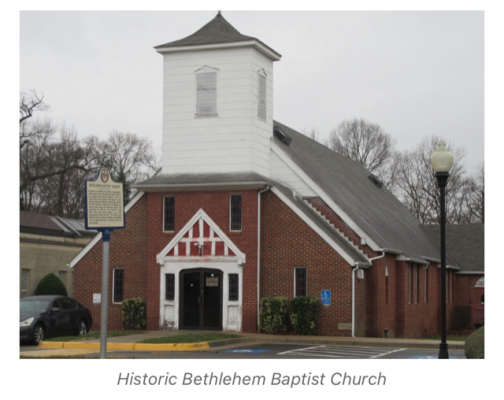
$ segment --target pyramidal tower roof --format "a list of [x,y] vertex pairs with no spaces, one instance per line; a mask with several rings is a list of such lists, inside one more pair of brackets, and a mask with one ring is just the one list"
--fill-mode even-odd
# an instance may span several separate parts
[[197,46],[234,44],[236,43],[245,42],[250,44],[256,42],[264,47],[275,55],[275,58],[280,59],[281,55],[265,44],[256,38],[242,34],[236,29],[223,17],[220,12],[209,22],[193,34],[182,39],[154,47],[159,52],[171,50],[175,51],[179,48]]

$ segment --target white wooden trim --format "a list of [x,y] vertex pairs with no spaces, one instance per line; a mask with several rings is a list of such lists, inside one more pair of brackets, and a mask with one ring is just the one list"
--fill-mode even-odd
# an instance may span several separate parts
[[[189,238],[195,240],[192,236],[192,228],[194,224],[200,220],[202,220],[208,224],[214,234],[221,238],[224,243],[225,251],[230,248],[238,258],[240,264],[244,264],[246,261],[246,255],[240,251],[238,247],[233,242],[205,212],[201,208],[168,244],[156,257],[157,263],[162,265],[169,257],[166,256],[176,244],[182,241],[185,234],[189,232]],[[190,253],[190,241],[186,240],[186,256],[189,257]],[[200,231],[200,236],[202,233],[202,228]],[[225,253],[226,256],[229,253]]]
[[232,48],[249,47],[251,46],[262,53],[267,56],[274,61],[280,61],[281,55],[273,50],[268,48],[256,40],[249,40],[247,41],[218,44],[196,45],[192,46],[170,47],[163,48],[163,47],[158,48],[154,49],[159,53],[171,53],[187,51],[193,51],[215,49],[223,49]]
[[323,239],[339,254],[352,266],[355,266],[356,262],[347,252],[338,245],[323,231],[309,218],[294,205],[280,190],[273,186],[270,190],[278,197],[297,215],[309,226]]
[[310,189],[314,191],[330,208],[334,210],[343,221],[362,238],[363,238],[373,251],[380,251],[381,247],[361,228],[340,208],[322,188],[318,185],[289,157],[284,153],[278,144],[271,140],[271,148],[273,152],[293,170],[293,172],[297,174],[304,183],[308,185]]
[[[170,257],[168,262],[161,266],[160,271],[160,300],[159,325],[162,330],[165,324],[165,307],[172,308],[174,320],[168,322],[172,323],[171,329],[178,330],[180,325],[179,317],[180,297],[180,273],[185,269],[204,268],[220,270],[222,274],[222,327],[223,331],[230,331],[241,332],[242,321],[243,277],[243,269],[236,258],[233,260],[226,259],[227,263],[221,260],[203,261],[199,258],[190,262],[181,262]],[[235,300],[229,301],[229,273],[238,274],[239,284],[239,294],[238,301]],[[174,283],[175,293],[174,300],[165,300],[166,289],[164,275],[167,274],[174,274],[175,281]],[[237,323],[233,326],[228,325],[228,308],[231,307],[238,307],[239,314]]]

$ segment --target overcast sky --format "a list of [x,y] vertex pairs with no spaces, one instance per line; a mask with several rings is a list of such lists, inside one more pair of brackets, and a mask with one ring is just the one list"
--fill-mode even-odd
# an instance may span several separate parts
[[[484,12],[330,12],[265,12],[223,11],[223,16],[242,34],[256,37],[281,54],[282,60],[274,64],[274,119],[298,130],[316,128],[324,139],[343,119],[362,118],[378,124],[397,141],[397,150],[413,149],[423,137],[434,134],[466,149],[467,170],[472,173],[484,157]],[[51,108],[46,114],[57,123],[65,122],[77,129],[80,139],[91,134],[106,138],[111,130],[129,131],[149,138],[158,152],[161,148],[162,128],[162,57],[152,47],[189,36],[215,17],[216,12],[181,12],[167,11],[145,12],[72,12],[29,11],[20,13],[20,90],[26,91],[32,88],[43,94]]]

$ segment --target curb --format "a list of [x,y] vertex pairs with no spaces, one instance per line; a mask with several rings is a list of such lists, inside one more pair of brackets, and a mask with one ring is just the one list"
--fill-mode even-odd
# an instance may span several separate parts
[[[131,343],[107,343],[107,350],[126,350],[149,351],[189,351],[193,350],[206,349],[210,347],[208,342],[201,342],[197,343],[186,343],[164,344]],[[67,342],[46,342],[42,341],[38,347],[41,348],[47,348],[56,349],[60,348],[67,349],[87,349],[100,350],[100,343],[89,343]]]

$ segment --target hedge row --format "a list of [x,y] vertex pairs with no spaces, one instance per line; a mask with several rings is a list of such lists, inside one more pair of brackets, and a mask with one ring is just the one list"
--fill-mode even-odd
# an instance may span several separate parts
[[275,334],[279,332],[285,332],[287,329],[287,320],[288,316],[295,333],[301,335],[312,335],[316,333],[316,326],[318,318],[318,312],[319,300],[313,297],[299,297],[293,298],[289,304],[286,297],[266,297],[261,299],[260,304],[260,310],[259,327],[260,331],[271,334]]

